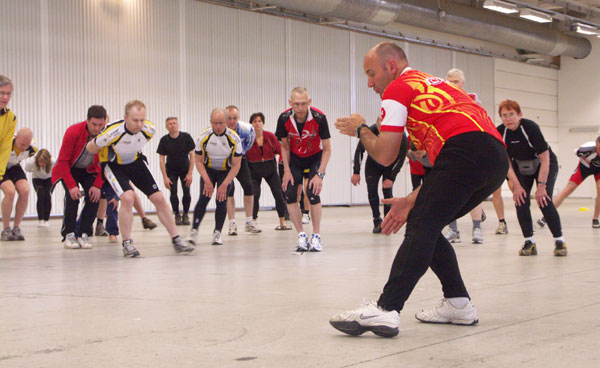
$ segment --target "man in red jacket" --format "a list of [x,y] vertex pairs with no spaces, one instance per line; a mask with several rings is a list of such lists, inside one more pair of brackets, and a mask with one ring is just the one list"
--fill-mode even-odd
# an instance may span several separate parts
[[[88,108],[87,120],[70,126],[65,133],[57,161],[52,171],[52,182],[53,188],[61,180],[65,189],[65,202],[63,224],[61,230],[64,242],[64,248],[69,249],[83,248],[88,250],[92,245],[88,239],[88,234],[92,234],[92,226],[96,215],[103,183],[99,162],[98,154],[92,154],[86,150],[86,144],[100,133],[105,126],[107,114],[103,106],[95,105]],[[82,211],[80,230],[76,234],[76,222],[80,197],[85,197],[85,204]],[[79,183],[83,188],[85,192],[80,192]]]

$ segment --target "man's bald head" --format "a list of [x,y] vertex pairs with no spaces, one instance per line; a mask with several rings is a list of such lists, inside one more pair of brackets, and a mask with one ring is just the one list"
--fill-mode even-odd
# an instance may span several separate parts
[[24,151],[28,149],[30,147],[33,136],[31,129],[27,128],[21,128],[17,133],[15,139],[15,147],[20,151]]
[[377,94],[382,95],[384,91],[392,81],[400,76],[402,72],[409,65],[405,53],[399,46],[392,42],[381,42],[373,47],[365,56],[363,65],[365,73],[368,77],[368,86],[374,90]]
[[386,41],[378,44],[373,47],[370,52],[373,51],[380,61],[385,69],[386,61],[392,60],[396,60],[400,64],[404,64],[408,65],[408,61],[405,53],[402,48],[395,43]]

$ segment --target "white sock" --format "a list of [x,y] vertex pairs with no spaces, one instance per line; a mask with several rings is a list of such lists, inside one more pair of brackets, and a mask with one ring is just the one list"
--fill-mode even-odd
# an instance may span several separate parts
[[559,241],[564,242],[564,240],[562,236],[560,237],[555,237],[554,239],[555,241]]
[[461,309],[467,306],[469,302],[469,298],[465,297],[457,297],[455,298],[447,298],[451,305],[458,309]]
[[246,223],[251,223],[253,221],[252,217],[246,217]]
[[525,241],[529,241],[528,240],[532,242],[533,243],[535,243],[535,240],[533,236],[531,237],[529,237],[525,238]]

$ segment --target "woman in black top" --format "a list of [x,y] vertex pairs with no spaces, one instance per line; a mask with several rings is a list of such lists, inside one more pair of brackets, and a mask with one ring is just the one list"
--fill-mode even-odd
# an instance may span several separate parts
[[509,179],[514,185],[513,191],[519,223],[526,241],[519,253],[522,256],[537,255],[537,250],[534,238],[529,195],[535,179],[537,183],[535,198],[546,220],[555,240],[554,256],[567,256],[566,244],[563,239],[559,215],[552,201],[553,188],[558,174],[558,165],[557,158],[544,138],[538,125],[533,121],[522,118],[522,113],[519,105],[516,101],[506,100],[499,105],[499,113],[503,124],[497,127],[506,144],[512,167],[509,171]]

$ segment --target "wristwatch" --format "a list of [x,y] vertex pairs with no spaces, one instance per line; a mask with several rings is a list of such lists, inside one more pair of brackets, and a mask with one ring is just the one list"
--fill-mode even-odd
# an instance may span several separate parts
[[542,185],[546,186],[547,184],[547,182],[543,181],[538,181],[537,183],[538,185]]
[[356,136],[359,140],[360,138],[360,130],[365,127],[368,128],[370,127],[367,124],[363,123],[361,125],[360,124],[356,130]]
[[326,173],[317,172],[316,175],[318,176],[322,179],[324,178],[325,174]]

